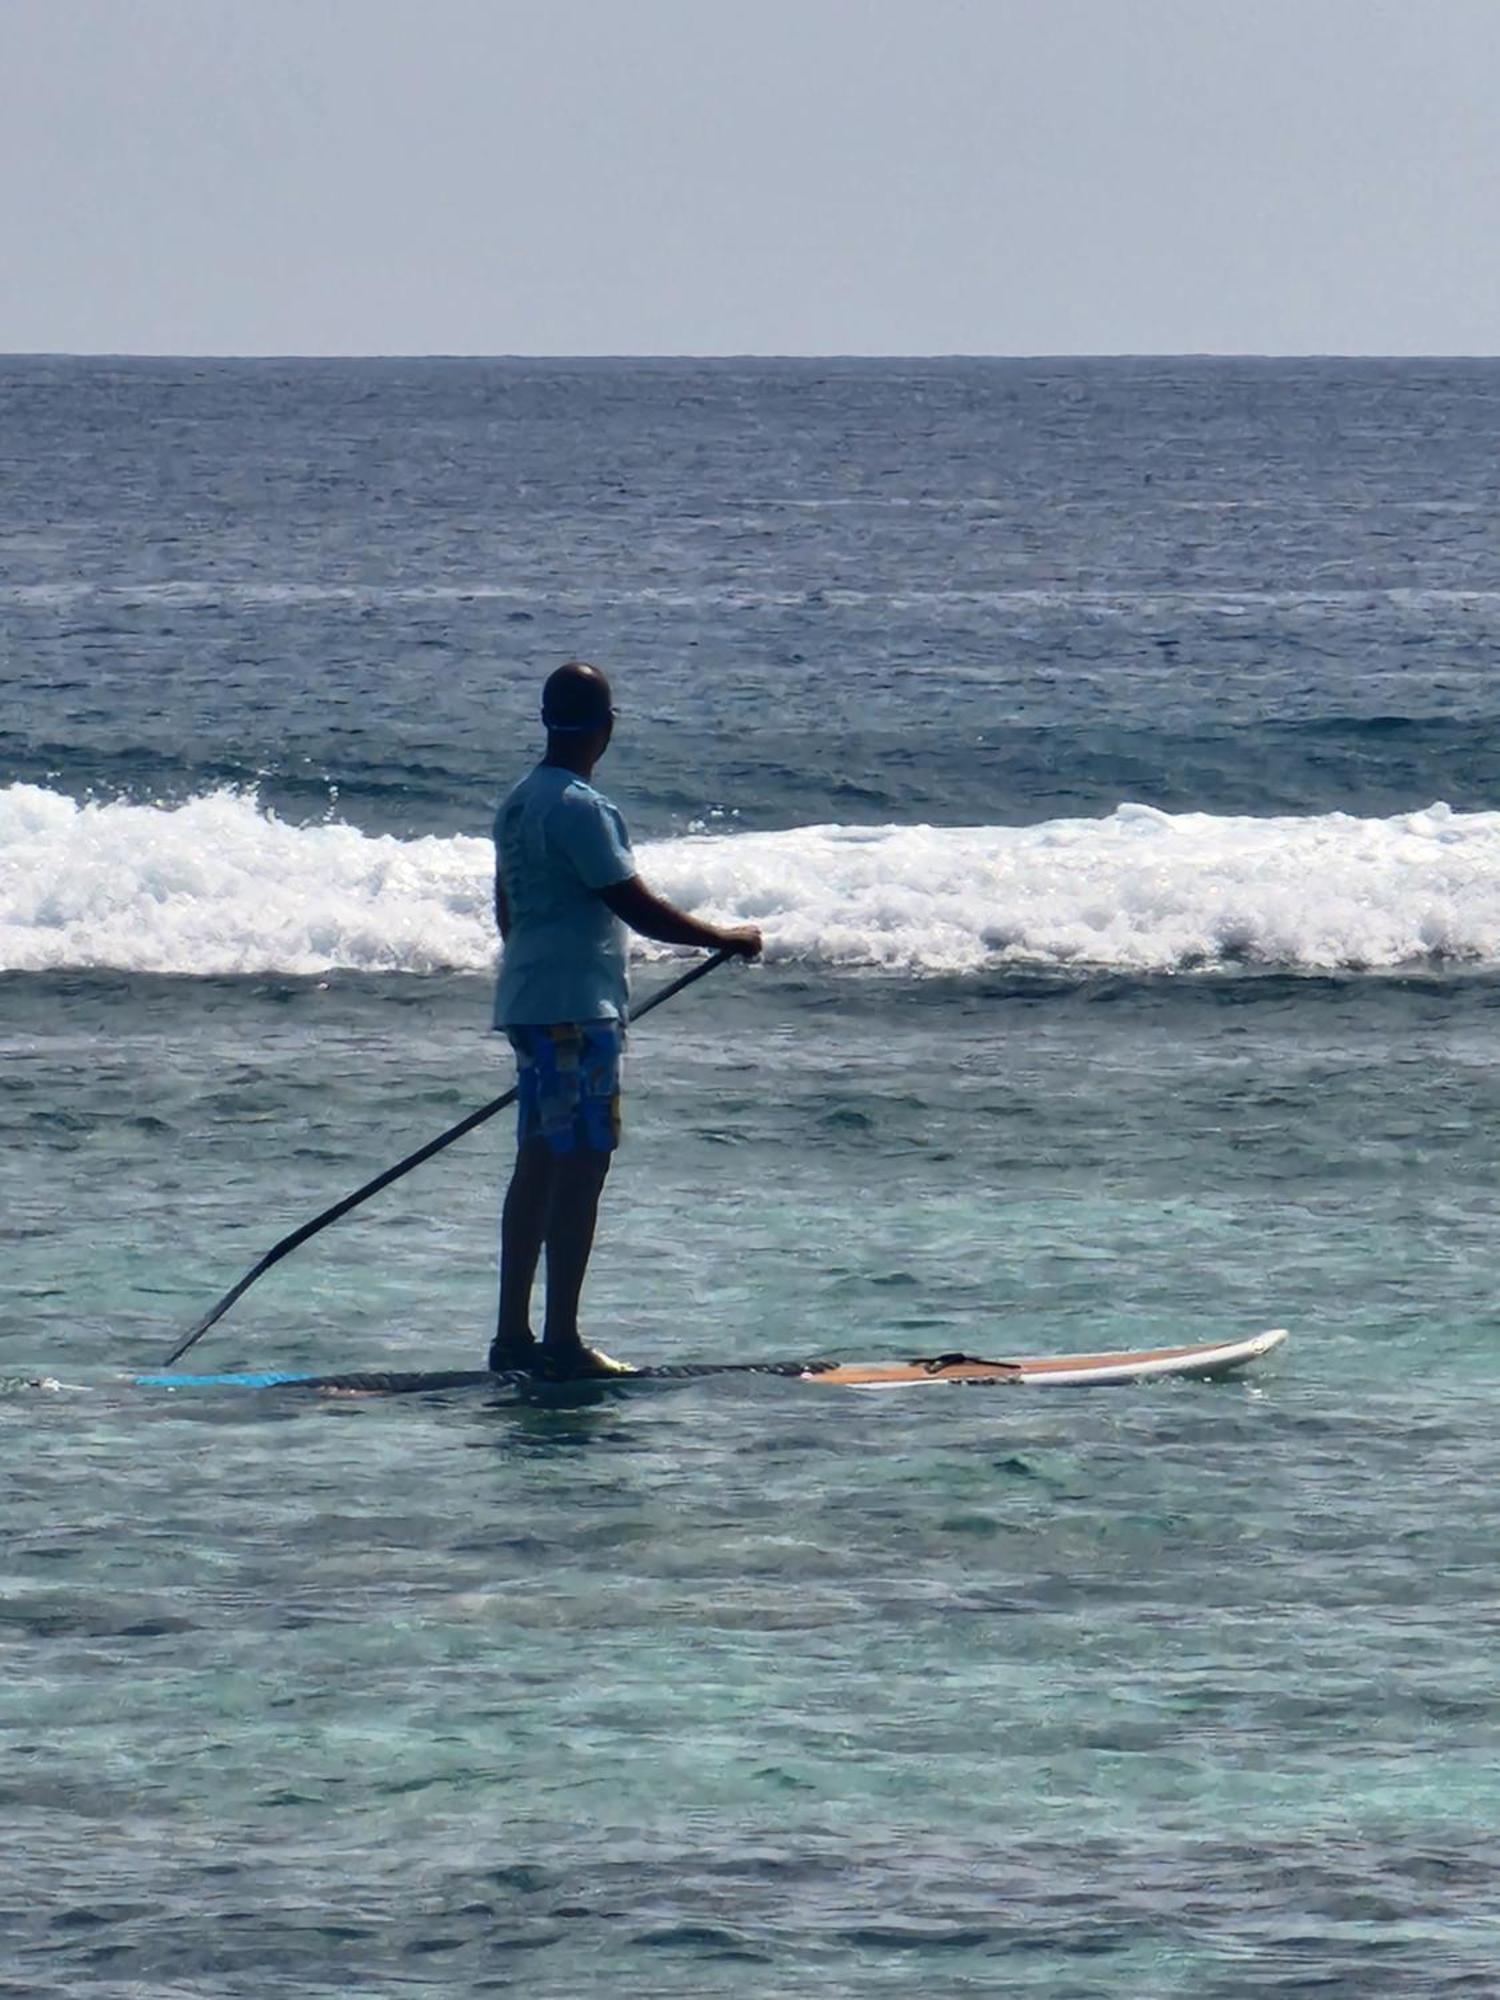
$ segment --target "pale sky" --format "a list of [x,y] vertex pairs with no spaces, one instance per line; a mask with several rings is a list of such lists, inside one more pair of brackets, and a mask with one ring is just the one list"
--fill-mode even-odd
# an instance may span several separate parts
[[1500,0],[0,0],[0,351],[201,354],[655,354],[1500,353]]

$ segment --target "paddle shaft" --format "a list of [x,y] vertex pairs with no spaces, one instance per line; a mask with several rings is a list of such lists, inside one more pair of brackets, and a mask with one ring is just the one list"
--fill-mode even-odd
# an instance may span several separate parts
[[[466,1116],[463,1120],[279,1240],[215,1305],[166,1358],[163,1366],[171,1367],[228,1311],[261,1276],[320,1231],[472,1131],[515,1101],[518,1093],[515,1087]],[[720,950],[650,996],[633,1015],[636,1022],[735,955]]]

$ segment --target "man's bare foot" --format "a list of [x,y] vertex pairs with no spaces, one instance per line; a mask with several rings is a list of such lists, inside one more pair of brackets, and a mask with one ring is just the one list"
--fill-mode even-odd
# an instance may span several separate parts
[[537,1372],[546,1380],[557,1382],[616,1379],[631,1376],[637,1372],[632,1366],[608,1356],[600,1350],[579,1343],[566,1345],[543,1343],[538,1350]]
[[490,1347],[487,1365],[491,1372],[533,1371],[537,1366],[541,1350],[533,1334],[527,1328],[521,1336],[497,1335]]

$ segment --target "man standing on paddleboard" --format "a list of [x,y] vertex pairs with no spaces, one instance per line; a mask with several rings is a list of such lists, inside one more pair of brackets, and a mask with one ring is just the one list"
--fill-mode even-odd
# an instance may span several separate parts
[[[499,1322],[488,1360],[493,1370],[524,1368],[564,1380],[630,1373],[629,1368],[583,1342],[577,1324],[578,1303],[593,1241],[598,1202],[619,1136],[620,1063],[628,1015],[626,926],[656,941],[756,957],[762,949],[761,931],[752,925],[723,928],[699,921],[652,892],[638,876],[623,818],[588,781],[611,740],[615,715],[608,680],[595,667],[574,661],[555,670],[542,690],[545,757],[501,804],[495,822],[495,911],[503,948],[493,1022],[511,1038],[518,1064],[518,1154],[502,1212]],[[543,1247],[546,1253],[546,1316],[540,1344],[529,1322],[531,1292]]]

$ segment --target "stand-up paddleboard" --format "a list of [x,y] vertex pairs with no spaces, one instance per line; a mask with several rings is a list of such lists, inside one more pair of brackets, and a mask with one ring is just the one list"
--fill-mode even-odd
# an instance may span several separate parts
[[544,1396],[735,1376],[770,1376],[818,1386],[888,1390],[931,1386],[1114,1386],[1160,1379],[1211,1380],[1235,1373],[1274,1351],[1287,1339],[1286,1329],[1273,1329],[1247,1338],[1141,1351],[994,1359],[948,1354],[910,1360],[843,1363],[828,1360],[746,1363],[690,1363],[643,1366],[630,1375],[594,1381],[552,1383],[523,1371],[368,1371],[326,1375],[277,1371],[209,1374],[161,1373],[133,1377],[136,1387],[175,1390],[224,1388],[295,1389],[329,1395],[394,1395],[491,1388]]

